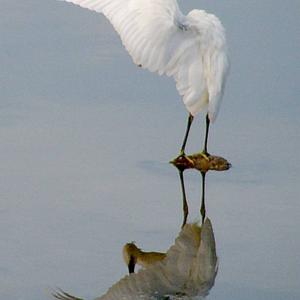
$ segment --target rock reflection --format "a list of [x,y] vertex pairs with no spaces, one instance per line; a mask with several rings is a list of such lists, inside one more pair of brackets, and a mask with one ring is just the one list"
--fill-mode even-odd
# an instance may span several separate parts
[[[213,287],[218,268],[215,241],[212,225],[210,219],[206,218],[203,224],[194,223],[184,225],[174,243],[167,252],[165,258],[152,264],[148,264],[145,269],[141,269],[138,273],[134,273],[126,276],[110,288],[106,294],[95,300],[134,300],[143,299],[147,300],[158,299],[200,299],[208,294],[209,290]],[[58,299],[79,299],[66,294],[62,292],[53,295]]]

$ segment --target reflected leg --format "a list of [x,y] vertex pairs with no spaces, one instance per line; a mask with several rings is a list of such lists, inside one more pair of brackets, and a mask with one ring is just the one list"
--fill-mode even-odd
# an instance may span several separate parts
[[201,172],[202,178],[202,193],[201,206],[200,211],[202,218],[202,223],[204,223],[205,218],[206,214],[205,201],[205,182],[206,172]]
[[193,121],[194,118],[190,113],[188,119],[187,127],[183,142],[180,152],[180,155],[184,155],[185,153],[185,148],[187,141],[191,125]]
[[183,202],[183,211],[184,217],[182,227],[183,228],[186,223],[188,215],[188,206],[186,198],[185,185],[184,183],[183,170],[179,170],[179,174],[180,178],[182,192]]

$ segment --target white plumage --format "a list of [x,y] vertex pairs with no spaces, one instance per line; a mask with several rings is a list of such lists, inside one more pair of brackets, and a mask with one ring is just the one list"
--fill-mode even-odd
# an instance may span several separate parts
[[179,8],[176,0],[65,0],[97,12],[102,13],[108,18],[120,36],[123,44],[133,59],[134,63],[153,72],[174,77],[177,89],[189,113],[193,116],[206,109],[211,122],[216,118],[222,96],[225,78],[228,68],[225,33],[223,26],[217,17],[202,10],[192,10],[187,16],[183,15]]

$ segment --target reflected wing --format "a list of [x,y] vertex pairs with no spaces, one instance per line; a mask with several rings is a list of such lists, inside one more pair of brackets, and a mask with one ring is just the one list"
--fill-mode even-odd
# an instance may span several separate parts
[[208,291],[213,287],[218,270],[218,260],[216,252],[216,247],[214,235],[212,226],[211,221],[207,218],[202,226],[201,235],[201,239],[200,246],[197,252],[195,263],[192,268],[192,272],[193,281],[196,282],[202,283],[202,288]]
[[207,219],[202,228],[195,224],[186,224],[177,237],[174,245],[170,247],[164,260],[150,266],[146,269],[142,269],[137,273],[125,277],[111,287],[105,295],[95,300],[117,300],[121,299],[128,300],[134,300],[143,299],[148,300],[157,299],[166,295],[185,295],[183,299],[189,299],[194,296],[206,296],[213,285],[217,272],[216,263],[217,263],[214,237],[210,221]]
[[[204,27],[208,24],[195,24],[194,19],[192,15],[185,16],[181,13],[175,0],[65,0],[97,12],[102,13],[108,18],[120,36],[123,44],[133,59],[134,63],[153,72],[173,76],[176,81],[176,86],[189,112],[194,115],[207,106],[208,102],[208,76],[204,75],[205,66],[203,65],[204,57],[204,47],[206,44],[203,40],[203,30],[206,32]],[[213,114],[217,111],[218,105],[214,105],[211,110],[211,119],[213,119]],[[198,14],[202,13],[204,17],[213,16],[197,10]],[[219,102],[218,94],[216,98],[215,102]],[[216,92],[221,94],[219,90]]]
[[[174,244],[168,251],[165,259],[154,264],[145,269],[141,269],[138,273],[134,273],[126,276],[110,288],[105,295],[97,298],[94,300],[141,300],[139,299],[150,300],[157,299],[166,295],[170,295],[170,300],[175,294],[174,299],[181,299],[180,294],[185,299],[189,299],[194,296],[205,296],[212,287],[217,273],[217,260],[214,236],[211,222],[207,218],[202,228],[195,224],[186,224],[177,237]],[[67,300],[83,300],[67,293],[59,289],[58,291],[52,294],[56,299]]]

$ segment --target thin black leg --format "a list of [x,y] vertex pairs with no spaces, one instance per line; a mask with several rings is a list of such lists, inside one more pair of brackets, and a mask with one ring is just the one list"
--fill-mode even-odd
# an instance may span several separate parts
[[206,154],[208,154],[207,148],[208,138],[209,128],[210,122],[208,114],[206,116],[206,126],[205,139],[203,152]]
[[202,218],[202,223],[204,223],[205,218],[206,214],[205,201],[205,180],[206,172],[201,172],[202,178],[202,193],[201,206],[200,211]]
[[188,206],[186,197],[185,186],[184,182],[183,171],[181,170],[179,170],[179,174],[180,178],[182,192],[183,202],[183,211],[184,217],[182,227],[183,228],[186,223],[188,215]]
[[189,114],[187,126],[186,132],[184,138],[184,139],[181,149],[180,154],[184,154],[185,150],[185,148],[187,141],[191,125],[193,121],[194,117],[190,114]]

